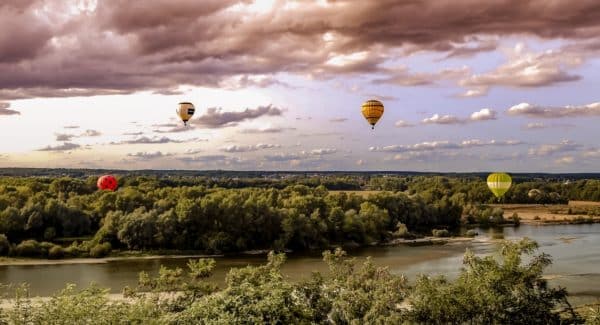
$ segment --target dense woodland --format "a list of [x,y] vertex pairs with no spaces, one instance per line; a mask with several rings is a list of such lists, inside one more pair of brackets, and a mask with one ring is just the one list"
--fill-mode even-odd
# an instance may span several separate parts
[[[98,191],[95,184],[97,176],[67,177],[0,177],[0,255],[42,257],[106,256],[113,250],[188,250],[216,253],[236,252],[253,249],[297,250],[326,248],[339,245],[365,245],[384,242],[396,237],[413,238],[420,235],[447,234],[462,224],[494,225],[509,222],[518,223],[518,216],[511,220],[504,219],[502,210],[489,208],[484,204],[498,202],[488,189],[483,177],[373,175],[369,174],[285,175],[267,177],[190,176],[174,175],[150,176],[119,176],[120,187],[116,192]],[[588,179],[566,181],[562,179],[530,179],[515,177],[515,183],[503,199],[503,203],[565,203],[569,200],[585,200],[600,201],[600,181]],[[369,195],[340,192],[340,190],[372,190]],[[527,195],[531,189],[539,189],[538,196]]]
[[281,266],[285,261],[285,255],[270,253],[266,265],[233,269],[227,275],[224,287],[219,288],[207,280],[215,266],[214,259],[189,260],[188,270],[161,268],[157,278],[141,272],[138,287],[124,289],[125,300],[110,300],[107,291],[97,287],[79,290],[71,285],[48,300],[34,301],[28,299],[27,287],[17,289],[15,299],[0,311],[0,322],[12,324],[245,324],[580,324],[584,323],[597,324],[600,320],[600,308],[587,307],[574,310],[569,303],[566,289],[551,287],[543,277],[544,270],[552,261],[546,254],[535,255],[537,244],[526,239],[519,242],[504,242],[499,248],[497,256],[477,256],[468,251],[464,258],[464,268],[456,280],[422,275],[410,282],[404,276],[391,273],[387,268],[375,266],[369,258],[362,264],[347,257],[343,250],[327,251],[322,255],[329,268],[329,275],[315,273],[300,282],[292,282],[281,273]]

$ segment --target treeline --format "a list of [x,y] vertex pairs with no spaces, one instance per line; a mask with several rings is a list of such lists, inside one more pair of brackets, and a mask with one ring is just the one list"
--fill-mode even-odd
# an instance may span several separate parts
[[[486,203],[497,202],[483,180],[445,177],[374,177],[366,181],[347,175],[337,179],[309,177],[294,180],[294,185],[280,186],[291,180],[241,179],[208,179],[204,177],[167,177],[127,176],[119,178],[120,188],[115,192],[103,192],[96,190],[96,177],[79,178],[13,177],[0,178],[0,255],[59,257],[66,256],[104,256],[114,249],[143,250],[197,250],[216,253],[241,251],[251,249],[317,249],[342,244],[363,245],[386,241],[395,236],[411,238],[416,234],[432,235],[432,230],[453,229],[462,222],[489,225],[506,223],[502,210],[487,208]],[[569,183],[555,182],[525,182],[515,184],[506,195],[504,202],[533,203],[566,203],[569,199],[584,200],[600,200],[600,180],[582,180]],[[331,192],[324,183],[335,189],[347,186],[385,190],[364,197],[355,193]],[[532,197],[528,192],[536,188],[538,196]],[[508,221],[518,224],[518,216]]]
[[0,315],[0,322],[12,324],[214,324],[545,324],[596,324],[600,316],[600,310],[589,309],[586,314],[578,314],[567,301],[568,293],[564,288],[553,288],[542,275],[551,262],[550,257],[544,254],[535,255],[537,244],[526,239],[519,242],[503,242],[496,255],[479,257],[470,252],[465,253],[464,266],[456,280],[449,280],[442,276],[436,277],[421,276],[411,285],[403,275],[394,274],[386,267],[376,267],[370,259],[360,265],[341,250],[327,251],[322,255],[329,268],[328,277],[314,272],[309,278],[296,282],[289,281],[281,271],[286,255],[270,253],[267,265],[233,269],[227,274],[223,289],[207,281],[215,266],[215,259],[189,260],[188,270],[161,268],[156,278],[141,272],[138,287],[124,289],[124,300],[108,299],[108,290],[92,287],[79,291],[71,285],[48,300],[29,300],[26,288],[17,289],[16,299],[7,302]]
[[[357,194],[331,193],[322,186],[314,188],[303,185],[289,186],[283,189],[269,188],[224,189],[201,186],[162,187],[156,179],[139,177],[122,181],[125,185],[115,192],[95,191],[93,182],[70,178],[48,179],[4,179],[0,189],[0,232],[6,236],[0,243],[0,251],[6,254],[26,256],[38,255],[51,257],[90,255],[102,255],[111,249],[156,250],[161,249],[198,250],[217,253],[239,251],[250,249],[306,249],[323,248],[335,244],[350,244],[363,245],[389,240],[400,225],[413,231],[430,233],[434,227],[454,228],[460,224],[462,208],[447,197],[427,198],[396,192],[381,192],[365,198]],[[62,251],[58,248],[50,255],[51,246],[43,242],[55,242],[66,237],[80,237],[93,236],[90,240],[76,242]]]

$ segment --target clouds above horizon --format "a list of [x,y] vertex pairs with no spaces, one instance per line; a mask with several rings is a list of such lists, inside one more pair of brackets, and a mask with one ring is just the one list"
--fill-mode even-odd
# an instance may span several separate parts
[[[565,0],[444,1],[276,0],[149,0],[4,0],[0,4],[0,101],[0,134],[9,141],[0,142],[0,153],[11,157],[0,162],[1,166],[61,166],[89,160],[92,167],[100,156],[112,168],[182,168],[383,170],[533,169],[548,171],[595,171],[600,105],[597,86],[600,82],[600,3],[590,0],[574,2]],[[372,131],[360,113],[360,104],[370,98],[384,101],[385,114]],[[193,117],[185,128],[173,111],[179,101],[191,101],[197,106]]]
[[[145,2],[142,7],[137,1],[79,1],[76,7],[69,1],[32,0],[28,1],[8,0],[0,3],[0,27],[8,37],[0,37],[0,97],[9,100],[21,98],[77,96],[126,93],[143,90],[175,92],[180,84],[219,87],[233,78],[238,80],[239,87],[252,86],[264,87],[280,82],[276,75],[283,72],[326,78],[341,74],[386,72],[382,65],[391,53],[411,54],[423,51],[443,52],[447,58],[468,57],[498,48],[497,41],[489,36],[530,35],[546,39],[556,38],[586,40],[596,37],[599,31],[600,9],[597,1],[557,1],[549,3],[544,0],[487,2],[464,0],[448,2],[422,1],[365,1],[349,0],[321,2],[303,2],[299,5],[276,1],[270,8],[255,9],[261,5],[246,1],[220,0],[195,1],[187,0]],[[474,75],[464,81],[466,87],[487,87],[493,84],[525,86],[574,80],[578,76],[559,69],[552,69],[554,60],[561,60],[551,53],[533,59],[547,63],[536,65],[543,72],[510,79],[505,77],[527,65],[527,58],[515,61],[488,73]],[[428,77],[399,77],[398,72],[388,74],[389,82],[412,85],[427,83]]]

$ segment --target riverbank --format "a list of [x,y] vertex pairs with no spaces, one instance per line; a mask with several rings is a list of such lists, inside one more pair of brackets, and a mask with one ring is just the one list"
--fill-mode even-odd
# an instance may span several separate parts
[[[151,252],[146,253],[142,251],[121,251],[113,254],[112,256],[100,258],[84,258],[78,257],[59,259],[26,258],[10,257],[0,257],[0,266],[24,266],[47,265],[91,264],[105,264],[110,262],[123,261],[173,259],[189,259],[212,258],[220,258],[229,256],[224,254],[186,254],[179,251],[172,251],[172,253],[167,253],[155,254]],[[436,237],[429,236],[425,237],[412,239],[405,239],[399,238],[380,243],[374,243],[370,245],[342,245],[342,247],[353,249],[357,248],[366,247],[406,245],[410,246],[435,245],[442,245],[452,243],[473,241],[474,237]],[[272,249],[254,249],[228,255],[234,256],[256,256],[265,255],[269,253]],[[340,245],[333,245],[328,248],[324,248],[319,250],[334,249]],[[288,254],[294,251],[287,249],[283,252]]]

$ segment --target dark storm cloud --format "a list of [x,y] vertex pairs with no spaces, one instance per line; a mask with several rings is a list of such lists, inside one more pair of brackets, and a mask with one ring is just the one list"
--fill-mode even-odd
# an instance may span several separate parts
[[[411,1],[389,0],[373,1],[351,0],[328,1],[325,5],[304,0],[292,9],[283,1],[275,3],[273,10],[262,13],[250,13],[243,8],[250,1],[214,0],[199,1],[189,0],[114,0],[98,1],[96,6],[86,6],[78,13],[71,2],[50,0],[4,1],[0,5],[0,98],[7,99],[128,93],[141,90],[172,93],[181,84],[216,87],[231,79],[238,80],[237,87],[279,85],[273,76],[281,71],[325,78],[347,73],[384,72],[393,78],[381,79],[386,82],[416,84],[428,83],[428,75],[400,76],[390,75],[381,66],[392,50],[401,49],[414,52],[424,50],[446,53],[451,58],[492,50],[496,45],[485,36],[522,34],[542,37],[585,40],[598,36],[600,16],[600,2],[593,0],[572,1],[520,0],[487,1],[471,0],[443,1]],[[495,82],[507,83],[499,71],[490,75],[475,76],[464,81],[468,87],[487,86]],[[332,54],[351,57],[358,52],[363,54],[344,64],[336,64]],[[568,81],[578,77],[565,73],[549,76],[547,80]],[[532,80],[525,85],[532,86],[546,81]]]
[[243,111],[239,112],[230,112],[224,111],[220,108],[208,108],[205,114],[198,117],[194,122],[195,123],[205,127],[214,128],[218,128],[234,126],[243,121],[254,119],[264,116],[278,116],[282,115],[282,109],[269,105],[267,106],[260,106],[254,109],[247,108]]

